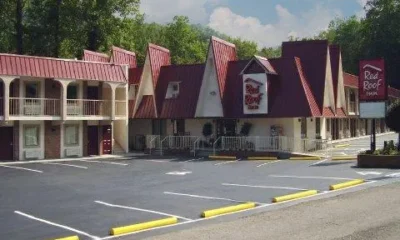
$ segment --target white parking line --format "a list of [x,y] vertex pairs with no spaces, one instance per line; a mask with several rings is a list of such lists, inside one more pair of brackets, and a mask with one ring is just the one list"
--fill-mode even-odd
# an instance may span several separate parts
[[130,164],[121,163],[113,162],[103,161],[87,160],[77,160],[79,161],[91,163],[101,163],[115,165],[117,165],[126,166]]
[[76,165],[69,164],[57,163],[44,163],[44,162],[41,164],[50,165],[56,165],[65,166],[79,168],[84,169],[88,169],[88,167]]
[[191,162],[205,159],[202,157],[203,158],[191,159],[183,162]]
[[299,188],[290,187],[274,186],[270,186],[252,185],[248,185],[236,184],[226,183],[222,183],[223,186],[233,186],[242,187],[257,188],[272,189],[276,189],[293,190],[300,190],[300,191],[304,190],[308,190],[309,189]]
[[[227,198],[215,197],[199,195],[195,195],[182,193],[172,192],[164,192],[164,194],[171,195],[183,196],[188,197],[204,199],[213,200],[219,200],[233,202],[238,203],[242,203],[245,201],[240,201],[232,199]],[[266,204],[264,203],[260,203],[256,202],[254,203],[261,204]]]
[[314,166],[327,161],[330,159],[325,159],[320,161],[319,161],[310,165],[310,166]]
[[172,159],[170,160],[143,160],[146,162],[150,162],[163,163],[167,163],[173,160],[178,160],[176,159]]
[[228,164],[240,161],[238,160],[234,160],[236,161],[229,161],[221,162],[213,165],[215,165],[215,166]]
[[93,235],[76,229],[63,225],[52,222],[41,218],[35,217],[31,215],[24,213],[20,211],[14,211],[15,213],[30,219],[38,221],[50,225],[64,229],[74,232],[78,234],[83,235],[95,240],[99,240],[102,238]]
[[130,210],[141,211],[145,212],[152,213],[165,216],[174,217],[188,221],[194,220],[192,219],[191,219],[175,215],[169,214],[162,212],[145,209],[132,207],[129,206],[117,205],[112,204],[101,201],[97,201],[96,199],[95,203],[101,204],[109,207],[118,208],[128,209]]
[[304,179],[319,179],[336,180],[352,180],[355,178],[348,178],[336,177],[332,177],[314,176],[300,176],[282,175],[269,175],[269,177],[278,178],[287,178]]
[[0,165],[2,167],[14,169],[23,170],[34,172],[41,173],[42,173],[44,172],[39,170],[27,168],[22,167],[10,166]]
[[283,160],[275,160],[277,161],[268,162],[258,165],[257,168],[262,167],[262,166],[270,164],[275,163],[282,161]]

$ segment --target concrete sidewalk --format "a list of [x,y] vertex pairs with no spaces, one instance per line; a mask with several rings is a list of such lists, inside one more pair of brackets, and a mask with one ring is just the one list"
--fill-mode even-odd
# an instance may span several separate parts
[[[250,239],[299,240],[358,240],[365,239],[398,240],[400,235],[400,183],[371,188],[357,192],[340,195],[336,197],[308,202],[282,209],[263,213],[228,222],[217,223],[210,225],[206,225],[195,228],[153,237],[148,239],[161,240],[190,239]],[[136,239],[134,235],[123,239]]]

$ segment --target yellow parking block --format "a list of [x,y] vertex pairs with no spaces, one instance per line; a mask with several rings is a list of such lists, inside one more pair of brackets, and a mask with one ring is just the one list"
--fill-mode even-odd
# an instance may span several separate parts
[[276,160],[279,158],[275,157],[248,157],[247,160]]
[[298,199],[314,195],[315,195],[319,192],[316,190],[308,190],[306,191],[300,192],[292,194],[280,196],[278,197],[274,197],[272,200],[273,203],[283,202],[291,200]]
[[366,181],[363,179],[357,179],[353,180],[337,184],[333,185],[330,185],[329,189],[332,190],[337,190],[341,189],[346,188],[357,185],[364,183]]
[[179,221],[176,217],[171,217],[169,218],[168,218],[152,221],[136,224],[125,226],[111,228],[110,233],[110,235],[118,235],[135,232],[148,229],[164,226],[175,224]]
[[221,156],[215,155],[211,155],[210,154],[209,159],[218,160],[235,160],[237,159],[236,156]]
[[351,145],[349,144],[337,144],[339,145],[335,145],[334,148],[341,148],[348,147]]
[[322,160],[322,158],[317,156],[310,156],[306,157],[290,157],[289,160]]
[[77,236],[70,236],[68,237],[67,237],[55,239],[53,240],[79,240],[79,237]]
[[220,208],[217,209],[207,210],[201,213],[201,217],[203,218],[207,218],[216,216],[224,214],[231,213],[243,210],[254,208],[257,205],[253,202],[247,202],[249,203],[245,203],[237,205]]
[[357,156],[333,156],[332,159],[333,161],[348,160],[357,160]]

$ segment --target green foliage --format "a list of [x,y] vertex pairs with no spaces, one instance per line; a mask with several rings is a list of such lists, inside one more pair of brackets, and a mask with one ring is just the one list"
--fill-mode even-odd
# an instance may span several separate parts
[[212,135],[213,131],[213,127],[212,123],[208,123],[210,122],[206,123],[203,125],[203,129],[202,132],[203,136],[208,137]]
[[399,100],[389,106],[385,120],[387,126],[394,131],[400,133],[400,102]]

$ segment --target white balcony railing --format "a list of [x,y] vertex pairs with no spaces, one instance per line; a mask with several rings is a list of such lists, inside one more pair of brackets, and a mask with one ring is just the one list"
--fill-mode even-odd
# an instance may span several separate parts
[[11,97],[9,100],[9,110],[10,116],[60,116],[61,113],[60,108],[60,99],[36,98],[19,98]]
[[67,116],[110,116],[111,114],[111,106],[110,101],[98,100],[75,99],[74,100],[70,99],[67,99]]
[[126,110],[126,101],[116,100],[115,103],[115,115],[118,116],[125,116],[127,115]]

